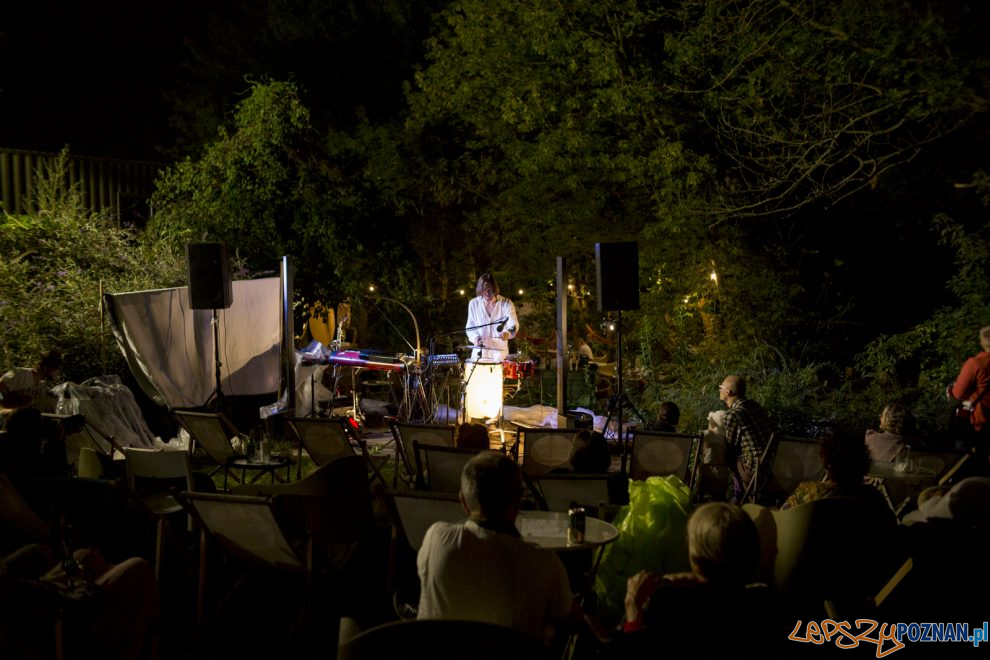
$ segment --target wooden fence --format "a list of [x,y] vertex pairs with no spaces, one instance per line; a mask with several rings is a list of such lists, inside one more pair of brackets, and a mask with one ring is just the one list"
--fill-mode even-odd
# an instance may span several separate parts
[[[148,201],[154,189],[154,181],[158,172],[166,166],[161,163],[68,155],[67,185],[79,186],[85,206],[94,212],[107,211],[113,214],[119,222],[143,222],[149,215]],[[13,215],[30,213],[36,210],[31,201],[35,183],[42,172],[58,158],[59,154],[0,148],[0,202],[4,211]]]

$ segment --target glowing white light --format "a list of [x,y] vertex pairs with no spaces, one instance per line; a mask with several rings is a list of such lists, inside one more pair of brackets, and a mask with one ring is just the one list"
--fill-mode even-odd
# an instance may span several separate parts
[[517,293],[518,293],[519,296],[522,296],[524,294],[524,290],[523,289],[519,289]]
[[465,394],[465,405],[467,415],[471,418],[482,418],[489,419],[498,417],[502,406],[503,382],[502,363],[492,364],[465,362],[465,379],[467,383]]
[[614,323],[610,323],[608,327],[609,327],[609,331],[614,331],[615,329],[615,325]]
[[716,272],[712,271],[710,275],[710,279],[717,284],[718,282],[718,277]]
[[573,284],[568,284],[568,289],[571,291],[573,291],[575,287]]
[[459,295],[464,296],[465,294],[465,290],[463,289],[459,289],[458,292]]
[[369,288],[369,292],[374,292],[375,290],[375,286],[373,285],[369,285],[368,290]]

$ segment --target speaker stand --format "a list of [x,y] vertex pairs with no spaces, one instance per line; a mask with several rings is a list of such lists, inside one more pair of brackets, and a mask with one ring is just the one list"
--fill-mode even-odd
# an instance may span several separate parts
[[627,459],[630,452],[628,441],[623,431],[623,407],[627,406],[642,420],[644,415],[636,409],[626,394],[623,386],[622,371],[622,312],[618,309],[616,326],[617,334],[616,359],[617,391],[610,399],[608,414],[603,428],[603,432],[608,430],[613,412],[617,414],[616,434],[621,444],[621,457],[620,470],[623,475],[627,475]]
[[212,321],[214,341],[215,381],[215,389],[207,403],[208,408],[211,400],[214,402],[215,412],[224,413],[224,405],[223,394],[221,384],[221,366],[219,342],[219,328],[218,311],[215,307],[212,311]]

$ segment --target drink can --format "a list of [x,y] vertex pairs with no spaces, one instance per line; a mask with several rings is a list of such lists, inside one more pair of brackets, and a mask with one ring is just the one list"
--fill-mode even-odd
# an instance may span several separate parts
[[568,512],[568,524],[567,537],[568,543],[584,543],[586,527],[586,513],[584,507],[571,507]]

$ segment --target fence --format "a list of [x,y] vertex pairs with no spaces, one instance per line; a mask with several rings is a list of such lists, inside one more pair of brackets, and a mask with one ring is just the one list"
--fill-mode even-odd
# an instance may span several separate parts
[[[85,206],[94,212],[107,211],[113,214],[119,222],[142,222],[148,218],[148,201],[154,189],[154,180],[163,164],[151,162],[76,156],[69,155],[68,160],[67,184],[79,186]],[[11,214],[24,214],[33,212],[31,197],[37,177],[58,158],[59,154],[0,148],[0,200],[3,210]]]

